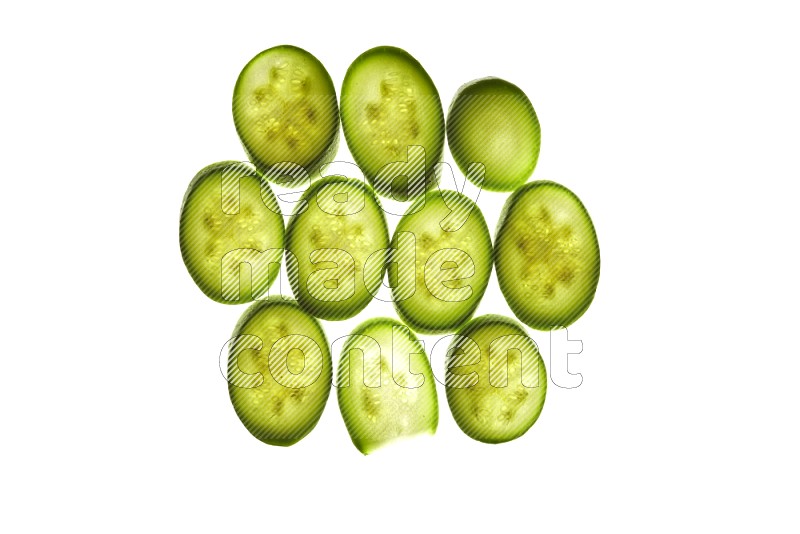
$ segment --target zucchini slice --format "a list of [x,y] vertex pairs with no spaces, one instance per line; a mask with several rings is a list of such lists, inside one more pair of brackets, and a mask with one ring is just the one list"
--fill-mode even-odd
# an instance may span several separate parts
[[180,213],[179,239],[182,258],[189,273],[200,289],[211,299],[226,304],[246,303],[264,297],[277,275],[283,251],[284,223],[276,200],[267,182],[263,180],[249,164],[232,161],[211,164],[199,172],[188,187]]
[[589,307],[594,297],[599,280],[600,268],[600,255],[598,241],[592,221],[586,209],[577,196],[564,186],[553,182],[538,181],[527,184],[514,192],[507,200],[500,218],[495,243],[495,264],[500,288],[509,306],[520,321],[535,329],[546,330],[568,326],[576,321]]
[[228,362],[229,395],[237,416],[252,435],[261,441],[271,445],[290,446],[305,437],[316,425],[323,411],[332,386],[331,356],[326,337],[318,321],[301,310],[295,302],[277,296],[253,304],[242,316],[235,329]]
[[353,158],[369,181],[380,195],[403,201],[420,196],[435,180],[433,169],[441,160],[445,134],[444,116],[438,92],[430,77],[418,61],[405,51],[395,47],[381,46],[364,52],[350,66],[345,76],[341,91],[341,113],[344,135]]
[[417,200],[398,223],[392,244],[395,251],[389,271],[389,278],[396,309],[401,319],[418,332],[427,334],[454,331],[472,316],[486,290],[492,267],[492,245],[489,230],[478,206],[465,196],[454,191],[436,189]]
[[446,362],[446,396],[451,411],[458,426],[471,438],[488,443],[502,443],[521,437],[536,422],[543,408],[547,389],[547,375],[544,363],[535,344],[527,335],[521,326],[513,320],[497,315],[485,315],[472,320],[464,326],[454,338],[448,350]]
[[448,145],[459,168],[469,178],[468,168],[472,162],[481,163],[485,166],[485,176],[482,188],[493,191],[511,191],[527,181],[533,172],[539,157],[541,134],[539,120],[529,99],[518,86],[498,78],[484,78],[464,84],[457,92],[448,111],[447,124]]
[[[271,180],[282,178],[285,166],[278,163],[290,162],[302,167],[309,176],[317,176],[320,165],[331,160],[338,146],[339,116],[335,87],[326,69],[318,59],[305,50],[290,45],[282,45],[265,50],[253,58],[242,70],[234,88],[232,108],[235,127],[246,153],[257,169]],[[290,186],[300,181],[280,179],[283,185]]]
[[430,365],[422,345],[407,326],[391,318],[375,318],[362,323],[352,332],[344,346],[339,364],[338,399],[340,410],[353,443],[362,453],[367,454],[396,440],[422,434],[434,434],[438,425],[438,402],[435,384]]
[[318,181],[306,190],[288,224],[286,239],[286,256],[288,277],[295,297],[302,308],[316,317],[328,320],[342,320],[354,316],[367,306],[380,286],[384,271],[389,237],[385,216],[372,189],[361,181],[339,176],[333,176]]

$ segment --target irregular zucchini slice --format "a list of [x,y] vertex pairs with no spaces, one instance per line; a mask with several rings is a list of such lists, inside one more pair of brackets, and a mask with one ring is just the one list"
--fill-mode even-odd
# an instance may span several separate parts
[[330,392],[332,381],[331,357],[326,337],[318,321],[301,310],[296,303],[278,296],[253,304],[243,315],[235,328],[233,340],[229,345],[228,376],[230,398],[237,415],[250,433],[258,439],[271,445],[289,446],[295,443],[311,432],[321,416]]
[[400,48],[381,46],[364,52],[349,66],[341,90],[341,115],[345,138],[353,158],[378,193],[402,201],[419,196],[436,180],[432,172],[442,155],[445,131],[444,117],[438,92],[430,77],[417,60]]
[[401,319],[417,331],[426,334],[453,331],[471,317],[485,292],[492,269],[492,245],[489,230],[478,206],[465,196],[454,191],[436,189],[417,200],[400,220],[393,237],[392,247],[395,251],[389,269],[389,280],[396,309]]
[[245,303],[265,296],[278,273],[283,250],[284,224],[278,205],[270,187],[249,164],[232,161],[213,164],[201,170],[190,183],[184,198],[180,215],[179,238],[182,257],[188,271],[199,288],[210,298],[218,302],[229,304]]
[[473,176],[467,171],[472,162],[483,163],[485,167],[484,188],[493,191],[511,191],[527,181],[533,172],[539,157],[541,133],[539,121],[531,102],[522,90],[514,84],[498,78],[484,78],[464,84],[457,92],[448,111],[447,124],[448,144],[454,159],[461,170],[469,179]]
[[498,315],[485,315],[469,321],[454,338],[448,350],[446,362],[446,395],[448,404],[456,422],[464,433],[476,440],[488,443],[502,443],[521,437],[536,422],[543,408],[547,389],[547,375],[545,366],[536,346],[519,324],[512,320]]
[[600,255],[598,241],[592,221],[586,209],[577,196],[564,186],[553,182],[537,181],[521,187],[508,198],[500,218],[495,243],[495,262],[500,288],[508,304],[519,320],[533,328],[545,330],[568,326],[576,321],[588,308],[593,300],[599,279],[600,267]]
[[[331,160],[338,145],[339,117],[335,88],[327,71],[318,59],[305,50],[290,45],[282,45],[265,50],[253,58],[242,70],[235,85],[232,108],[235,127],[249,158],[260,172],[273,181],[282,177],[283,162],[291,162],[303,168],[310,175],[317,176],[321,164]],[[282,181],[282,185],[292,185],[293,181]]]
[[340,320],[352,317],[365,308],[379,288],[384,273],[389,237],[385,216],[372,189],[359,180],[335,176],[317,181],[305,191],[287,226],[286,249],[287,271],[294,295],[302,308],[316,317],[328,320]]
[[438,425],[438,402],[435,384],[430,365],[422,345],[407,326],[391,318],[375,318],[362,323],[352,332],[344,346],[339,364],[338,381],[338,399],[340,410],[353,443],[362,453],[367,454],[396,440],[422,434],[434,434]]

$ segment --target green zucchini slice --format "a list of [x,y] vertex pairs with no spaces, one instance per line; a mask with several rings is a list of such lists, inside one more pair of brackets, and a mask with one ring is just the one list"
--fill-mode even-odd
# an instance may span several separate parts
[[467,171],[471,163],[482,163],[485,167],[485,176],[482,187],[494,191],[511,191],[527,181],[533,172],[539,157],[541,134],[539,120],[529,99],[518,86],[498,78],[484,78],[467,83],[458,90],[450,106],[447,119],[447,138],[451,153],[459,168],[469,179],[473,176]]
[[302,168],[311,176],[318,175],[320,165],[331,160],[338,146],[339,116],[335,87],[326,69],[318,59],[305,50],[290,45],[282,45],[265,50],[253,58],[242,70],[234,88],[232,108],[235,127],[246,153],[257,169],[271,180],[280,180],[283,185],[291,186],[300,181],[297,176],[292,180],[285,180],[283,163],[290,162]]
[[229,352],[228,371],[229,395],[236,413],[249,432],[259,440],[271,445],[290,446],[305,437],[316,425],[324,409],[332,384],[331,356],[326,337],[318,321],[301,310],[295,302],[276,296],[269,299],[255,303],[243,314],[235,329]]
[[286,256],[288,277],[294,294],[302,308],[316,317],[328,320],[342,320],[354,316],[367,306],[380,286],[384,271],[389,239],[385,216],[372,189],[359,180],[337,176],[332,176],[318,181],[306,190],[288,224],[286,239]]
[[442,155],[445,133],[444,117],[438,92],[430,77],[418,61],[405,51],[398,48],[382,46],[364,52],[350,66],[345,76],[341,91],[341,113],[344,135],[353,158],[374,188],[381,195],[403,201],[420,196],[435,181],[434,170]]
[[394,235],[392,245],[395,251],[389,271],[389,280],[396,309],[401,319],[418,332],[427,334],[454,331],[472,316],[486,290],[492,267],[492,245],[489,230],[478,206],[465,196],[454,191],[436,189],[417,200],[399,222]]
[[500,218],[495,243],[495,262],[500,288],[509,306],[520,321],[537,330],[548,330],[571,325],[588,309],[594,297],[599,280],[600,268],[600,255],[598,241],[592,221],[584,206],[575,194],[563,186],[553,182],[538,181],[527,184],[516,191],[508,198]]
[[265,297],[278,272],[283,251],[284,225],[276,200],[267,182],[263,180],[249,164],[230,161],[210,165],[199,172],[188,186],[180,213],[179,240],[183,260],[188,271],[199,288],[211,299],[226,304],[240,304]]
[[375,318],[362,323],[352,332],[344,346],[339,364],[338,399],[340,410],[353,443],[362,453],[367,454],[396,440],[422,434],[434,434],[438,424],[438,402],[435,384],[430,365],[422,345],[407,326],[393,319]]
[[547,375],[544,363],[535,344],[527,335],[521,326],[513,320],[497,315],[485,315],[472,320],[463,327],[454,338],[448,350],[445,379],[447,402],[458,426],[471,438],[488,443],[502,443],[521,437],[536,422],[543,408],[547,389]]

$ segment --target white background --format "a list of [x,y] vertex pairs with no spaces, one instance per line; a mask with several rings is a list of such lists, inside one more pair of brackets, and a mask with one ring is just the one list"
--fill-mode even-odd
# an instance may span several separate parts
[[[442,8],[430,3],[263,2],[245,4],[41,3],[0,7],[2,179],[2,319],[0,531],[312,531],[510,531],[798,531],[797,409],[798,237],[798,14],[791,2],[586,2],[532,3],[524,10],[496,1]],[[603,261],[599,289],[591,309],[569,331],[585,348],[570,364],[584,379],[577,390],[550,386],[542,417],[524,437],[493,447],[469,439],[456,427],[440,389],[440,424],[437,436],[398,444],[364,458],[351,444],[332,395],[317,429],[292,448],[269,447],[250,437],[233,412],[216,359],[243,309],[212,303],[195,287],[182,264],[178,246],[178,215],[183,192],[196,171],[214,161],[244,158],[230,116],[231,90],[240,69],[258,51],[283,43],[301,45],[321,59],[339,89],[348,64],[364,50],[383,43],[403,47],[424,64],[447,107],[458,85],[487,74],[506,78],[527,91],[542,121],[542,152],[534,178],[559,181],[580,195],[596,223]],[[331,340],[366,318],[392,312],[373,302],[357,320],[324,326]],[[492,228],[506,195],[484,194],[478,202]],[[479,313],[508,311],[493,279]],[[343,143],[338,159],[350,159]]]

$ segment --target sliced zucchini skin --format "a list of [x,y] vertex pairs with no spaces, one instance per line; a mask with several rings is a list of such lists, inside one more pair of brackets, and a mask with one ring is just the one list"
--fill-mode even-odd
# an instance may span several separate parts
[[[352,332],[350,336],[364,336],[375,340],[380,349],[380,382],[377,386],[377,375],[371,367],[377,354],[359,339],[351,337],[343,348],[339,364],[339,384],[337,392],[338,402],[342,416],[353,443],[359,451],[366,455],[397,440],[421,434],[434,434],[438,426],[438,401],[433,374],[423,346],[408,328],[397,320],[389,318],[373,318],[361,324]],[[411,352],[410,363],[399,355],[394,365],[409,365],[412,373],[421,373],[425,379],[419,387],[405,387],[397,383],[392,372],[392,330],[397,327],[402,328],[411,335],[399,344],[400,350]],[[365,376],[364,357],[367,353],[367,371]],[[345,383],[343,373],[349,372],[349,380]]]
[[[186,268],[198,287],[212,300],[226,304],[240,304],[252,301],[263,296],[277,277],[278,269],[271,269],[266,272],[267,279],[259,283],[255,273],[235,267],[239,274],[225,273],[238,279],[238,298],[233,298],[223,291],[223,268],[222,259],[228,253],[240,248],[264,251],[274,249],[275,253],[268,256],[279,265],[284,241],[284,223],[276,200],[269,186],[249,164],[233,161],[223,161],[204,167],[191,181],[184,196],[180,212],[179,239],[181,254]],[[230,214],[223,210],[222,175],[239,176],[239,202],[238,213]],[[229,209],[231,197],[225,199]]]
[[[460,330],[448,349],[446,383],[446,398],[452,414],[460,429],[471,438],[489,444],[503,443],[516,439],[526,433],[538,419],[544,405],[547,389],[547,371],[535,344],[516,321],[499,315],[484,315],[471,320]],[[519,338],[505,346],[519,350],[507,350],[507,372],[505,386],[497,376],[490,377],[489,348],[491,343],[505,336],[522,336],[527,340],[520,343]],[[473,341],[480,350],[480,362],[462,366],[457,360],[459,348],[468,354],[466,338]],[[477,382],[469,387],[452,387],[456,384],[466,385],[464,376],[476,372]],[[522,378],[522,372],[526,373],[526,382]],[[502,357],[504,351],[500,350],[498,354]],[[521,370],[521,357],[524,370]],[[499,361],[502,367],[504,359]],[[455,368],[453,374],[448,373]]]
[[[318,176],[320,165],[334,159],[339,139],[339,112],[335,88],[329,74],[322,63],[306,50],[290,45],[280,45],[263,51],[250,60],[240,73],[234,89],[232,108],[235,127],[246,153],[257,169],[270,180],[277,180],[283,176],[270,171],[275,164],[289,161],[300,166],[312,177]],[[294,186],[302,180],[284,180],[281,185]]]
[[[413,295],[403,299],[403,287],[390,277],[395,308],[400,318],[417,332],[427,334],[445,333],[454,331],[471,317],[484,295],[492,269],[492,244],[489,230],[478,206],[464,195],[454,191],[435,189],[415,201],[398,223],[393,239],[392,246],[397,249],[401,233],[409,232],[415,236],[415,287]],[[474,273],[462,282],[448,282],[447,288],[471,286],[471,296],[465,300],[432,294],[431,289],[442,282],[435,281],[435,273],[426,283],[426,270],[440,268],[448,260],[456,261],[463,270],[463,257],[459,251],[466,252],[474,265]],[[442,229],[441,224],[450,211],[448,205],[470,210],[468,219],[457,231],[448,232]],[[432,258],[433,254],[446,249],[457,249],[457,251],[440,253],[441,258]]]
[[[236,355],[229,351],[229,370],[232,365],[248,375],[260,373],[264,381],[257,387],[238,387],[229,381],[228,389],[231,402],[238,417],[250,433],[259,440],[270,445],[289,446],[299,441],[314,429],[320,418],[328,398],[332,384],[331,356],[326,336],[318,321],[301,310],[294,301],[275,296],[255,303],[248,308],[237,323],[233,336],[257,336],[263,343],[261,350],[247,350]],[[320,350],[314,359],[310,357],[312,344],[309,340],[305,342],[305,366],[322,365],[318,377],[308,386],[299,388],[287,387],[287,382],[282,379],[277,380],[270,370],[270,351],[280,338],[289,335],[304,336],[313,341]],[[289,351],[286,366],[304,361]]]
[[500,216],[496,233],[494,254],[499,286],[508,304],[518,319],[532,328],[543,330],[569,326],[579,319],[591,305],[599,282],[600,270],[600,249],[594,226],[586,208],[574,193],[562,185],[548,181],[535,181],[518,188],[508,199]]
[[[286,237],[286,250],[287,272],[292,289],[300,307],[317,318],[329,320],[343,320],[354,316],[367,306],[380,286],[385,268],[386,251],[378,252],[389,247],[389,234],[385,216],[377,197],[371,187],[359,180],[337,176],[331,176],[315,182],[305,191],[288,223]],[[351,296],[325,300],[330,294],[308,280],[317,272],[338,266],[340,270],[339,285],[353,277],[354,287]],[[326,198],[330,191],[359,195],[363,195],[364,202],[363,209],[355,213],[340,215],[330,213],[331,207],[323,211],[318,202],[320,198]],[[325,251],[338,249],[352,256],[352,269],[347,268],[337,257],[332,257]],[[380,266],[380,270],[366,273],[364,268],[367,260],[373,253],[377,253],[375,264]],[[311,251],[319,251],[320,257],[310,258]],[[315,264],[323,263],[329,267],[315,268]],[[331,267],[326,261],[333,261],[335,265]]]
[[[445,135],[445,121],[439,94],[431,78],[418,61],[404,50],[389,46],[379,46],[364,52],[348,68],[341,88],[341,116],[344,135],[353,158],[378,194],[403,200],[414,198],[422,194],[438,181],[433,170],[442,157]],[[408,160],[408,146],[422,146],[425,151],[425,188],[413,189],[407,197],[397,193],[398,189],[392,182],[393,176],[380,173],[388,163]]]
[[541,131],[539,120],[529,99],[519,87],[503,79],[490,77],[471,81],[459,88],[448,111],[447,122],[447,138],[451,153],[459,168],[469,179],[473,176],[466,171],[472,162],[484,163],[485,175],[482,187],[488,190],[505,192],[513,190],[527,181],[535,169],[540,151]]

